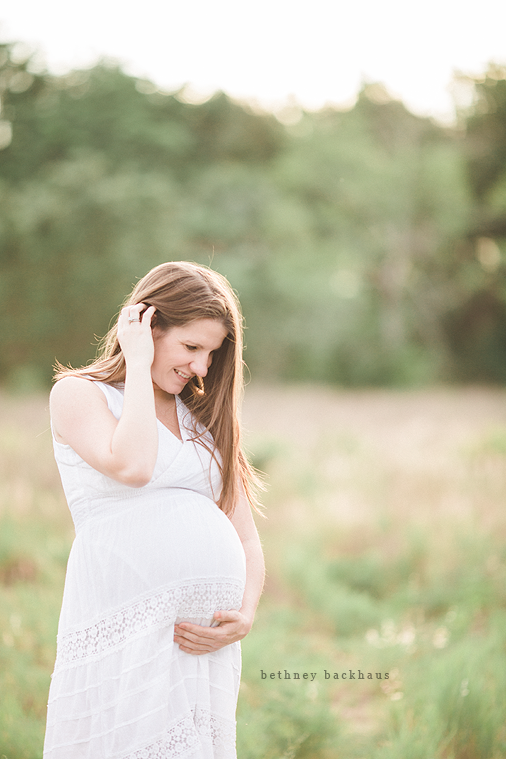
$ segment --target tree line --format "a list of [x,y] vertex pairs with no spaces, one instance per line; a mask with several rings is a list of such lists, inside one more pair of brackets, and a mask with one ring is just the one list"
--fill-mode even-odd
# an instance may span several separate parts
[[59,77],[35,71],[30,58],[21,58],[15,45],[0,45],[0,315],[0,381],[18,386],[47,382],[55,359],[81,365],[94,355],[93,335],[102,336],[133,283],[154,265],[166,260],[189,260],[207,264],[226,275],[240,296],[246,320],[246,360],[254,378],[321,381],[349,385],[402,385],[441,381],[503,381],[506,377],[506,298],[504,259],[506,228],[506,69],[492,64],[483,77],[462,79],[467,98],[452,129],[412,114],[378,84],[364,84],[352,109],[305,112],[294,106],[278,119],[238,103],[219,92],[202,104],[189,103],[185,89],[168,94],[106,62]]

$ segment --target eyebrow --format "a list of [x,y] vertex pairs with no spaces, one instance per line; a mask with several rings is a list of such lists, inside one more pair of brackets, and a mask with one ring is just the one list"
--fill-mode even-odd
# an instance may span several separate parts
[[[182,339],[181,342],[184,345],[190,345],[199,349],[200,349],[204,350],[204,346],[197,342],[190,339],[185,339],[187,340]],[[217,351],[222,345],[225,339],[222,342],[218,347],[209,349],[213,352]]]

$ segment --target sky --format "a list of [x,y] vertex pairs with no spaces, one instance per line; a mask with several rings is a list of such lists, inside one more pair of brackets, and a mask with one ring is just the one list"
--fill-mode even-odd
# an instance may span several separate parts
[[450,122],[454,113],[451,84],[455,70],[478,76],[484,72],[489,61],[506,64],[506,0],[425,0],[424,4],[401,0],[266,0],[140,0],[80,0],[4,0],[0,9],[0,41],[19,41],[39,50],[46,66],[55,73],[91,65],[102,57],[116,59],[129,74],[153,81],[161,89],[172,92],[186,85],[187,99],[197,101],[219,89],[240,100],[253,102],[275,111],[294,101],[311,110],[331,104],[343,107],[352,104],[362,82],[381,82],[413,112]]

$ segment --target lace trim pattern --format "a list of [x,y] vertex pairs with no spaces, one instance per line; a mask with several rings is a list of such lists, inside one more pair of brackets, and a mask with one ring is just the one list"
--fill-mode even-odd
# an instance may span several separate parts
[[162,759],[183,757],[192,753],[200,746],[200,737],[210,740],[214,747],[229,748],[235,754],[235,743],[236,731],[234,723],[227,723],[206,710],[198,708],[190,715],[167,731],[159,740],[152,744],[122,757],[122,759]]
[[204,736],[211,739],[213,746],[228,747],[234,747],[236,732],[235,723],[226,723],[218,718],[207,710],[197,708],[193,715],[195,726],[199,735]]
[[63,635],[58,637],[57,656],[56,667],[78,662],[89,657],[99,655],[119,645],[129,638],[149,628],[164,625],[177,618],[211,618],[217,609],[228,610],[241,608],[243,588],[231,582],[220,581],[194,584],[172,588],[138,602],[84,629]]
[[191,716],[188,716],[183,720],[166,732],[164,736],[151,745],[124,756],[122,759],[167,759],[167,757],[182,757],[185,753],[194,751],[199,745],[200,741]]

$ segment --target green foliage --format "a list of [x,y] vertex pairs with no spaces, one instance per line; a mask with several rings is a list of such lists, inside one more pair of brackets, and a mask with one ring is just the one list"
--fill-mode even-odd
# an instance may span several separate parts
[[324,540],[319,534],[313,546],[307,539],[301,544],[290,545],[286,550],[285,566],[286,577],[295,592],[305,603],[324,614],[334,624],[336,633],[341,636],[364,634],[373,626],[378,626],[386,619],[397,619],[401,610],[412,609],[413,613],[429,620],[443,619],[457,606],[487,615],[506,604],[505,571],[490,571],[487,563],[491,552],[490,543],[458,533],[453,536],[451,547],[445,546],[446,557],[442,562],[438,555],[442,547],[427,534],[403,535],[401,552],[388,554],[381,546],[381,536],[378,536],[378,546],[371,550],[363,550],[357,555],[335,555],[337,538],[327,531]]
[[[339,545],[339,538],[327,530],[318,540],[319,551],[312,549],[307,543],[289,547],[285,577],[300,603],[312,608],[320,627],[325,619],[331,621],[336,635],[351,638],[348,648],[356,649],[361,636],[377,649],[375,666],[391,672],[383,690],[392,700],[386,734],[378,749],[369,755],[383,759],[399,759],[432,756],[460,759],[485,759],[499,755],[504,746],[503,716],[506,705],[506,667],[504,663],[504,570],[491,572],[489,558],[499,548],[489,540],[482,540],[469,534],[458,536],[447,546],[444,560],[438,554],[441,544],[431,545],[428,539],[414,541],[407,552],[396,557],[381,550],[381,538],[374,552],[361,551],[356,555],[325,559],[329,547]],[[366,670],[366,655],[362,653],[361,660]]]
[[506,667],[504,661],[504,562],[491,565],[489,558],[501,552],[501,544],[487,537],[457,531],[443,549],[440,542],[418,533],[413,536],[403,535],[404,550],[396,557],[382,547],[380,534],[374,551],[362,550],[355,554],[326,558],[339,544],[339,537],[328,530],[317,541],[318,551],[307,543],[289,547],[286,578],[301,601],[311,606],[320,618],[331,620],[337,636],[365,636],[384,658],[382,666],[391,672],[383,691],[392,698],[387,733],[378,750],[370,755],[381,759],[422,758],[430,756],[460,759],[484,759],[501,755],[504,745],[503,713],[506,706]]
[[438,656],[425,657],[423,662],[408,664],[404,678],[409,684],[402,699],[392,704],[388,739],[384,749],[377,754],[378,759],[427,756],[427,751],[433,756],[460,759],[488,759],[495,756],[501,756],[505,746],[502,715],[506,706],[504,691],[506,672],[502,653],[503,643],[492,631],[489,640],[464,640],[456,642]]
[[467,81],[468,87],[472,88],[473,96],[472,104],[467,113],[467,131],[469,139],[468,171],[472,190],[478,199],[482,200],[505,174],[506,166],[506,68],[495,64],[491,64],[484,77]]
[[504,380],[506,376],[506,293],[502,283],[501,252],[497,260],[480,256],[478,239],[505,237],[503,146],[506,120],[502,100],[506,80],[502,68],[491,68],[484,80],[471,81],[476,100],[466,114],[467,136],[411,114],[377,84],[364,85],[352,110],[305,113],[297,124],[284,128],[274,117],[252,111],[219,93],[200,105],[186,102],[185,91],[168,94],[106,62],[59,77],[32,72],[30,59],[20,63],[9,45],[0,45],[0,91],[4,145],[0,155],[0,314],[4,326],[0,340],[0,379],[29,386],[48,379],[55,358],[80,365],[93,356],[93,335],[103,335],[133,282],[155,264],[175,258],[210,264],[228,277],[242,299],[248,330],[247,359],[252,371],[265,378],[315,380],[344,384],[418,384],[444,379]]
[[[258,520],[267,558],[267,584],[252,632],[242,641],[243,671],[238,710],[238,757],[251,759],[495,759],[505,755],[506,665],[504,654],[506,615],[506,551],[504,546],[505,430],[489,423],[505,404],[503,391],[448,391],[440,408],[436,393],[334,392],[285,387],[251,388],[245,400],[258,459],[267,466],[271,481],[266,520]],[[56,632],[66,561],[71,540],[59,481],[51,466],[50,438],[40,433],[47,427],[46,397],[0,398],[0,754],[10,759],[40,759],[50,674],[54,663]],[[420,418],[438,464],[441,491],[430,484],[431,464],[423,438],[414,434]],[[363,505],[361,515],[336,510],[331,498],[337,492]],[[402,464],[394,471],[401,508],[396,505],[395,488],[388,487],[387,505],[382,488],[393,460]],[[462,438],[455,435],[472,397],[473,412]],[[343,680],[342,672],[373,672],[374,680]],[[270,405],[269,425],[257,409]],[[327,413],[304,415],[303,410],[316,406]],[[340,419],[334,438],[327,428]],[[293,436],[293,418],[298,420],[300,434]],[[315,679],[303,679],[303,672],[316,673]],[[325,678],[325,671],[340,676]],[[371,457],[371,440],[377,441]]]
[[[260,611],[258,623],[259,636],[252,636],[243,642],[243,676],[238,713],[238,755],[243,759],[322,759],[333,754],[326,752],[335,747],[340,735],[341,726],[330,708],[323,679],[304,681],[303,674],[311,661],[311,669],[322,673],[326,662],[322,657],[317,657],[311,647],[301,635],[298,616],[288,609],[267,609]],[[294,671],[300,674],[300,680],[293,680]],[[275,679],[270,678],[271,672],[276,675]],[[262,671],[266,677],[262,679]]]
[[32,515],[30,520],[3,516],[0,520],[0,654],[0,689],[1,697],[0,720],[0,750],[9,759],[37,759],[40,755],[44,732],[49,676],[53,665],[58,613],[61,600],[61,591],[69,545],[64,537],[47,539],[48,521]]

